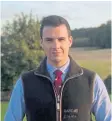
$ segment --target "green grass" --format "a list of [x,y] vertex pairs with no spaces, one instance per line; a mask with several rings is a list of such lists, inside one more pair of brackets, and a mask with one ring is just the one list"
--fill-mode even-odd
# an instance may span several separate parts
[[81,60],[77,61],[78,64],[84,67],[94,71],[104,80],[111,72],[110,65],[111,65],[110,62],[106,61],[94,60],[95,61],[90,60],[86,61],[88,60]]
[[[4,121],[5,114],[8,107],[8,102],[1,102],[1,121]],[[23,121],[26,121],[26,117],[25,117]]]
[[1,121],[5,120],[4,119],[4,116],[6,112],[7,106],[8,108],[8,103],[6,102],[2,102],[1,105]]
[[106,49],[92,50],[88,50],[84,49],[86,50],[82,49],[83,50],[79,49],[78,50],[73,48],[70,50],[70,55],[72,56],[74,60],[76,60],[77,63],[82,66],[89,69],[94,71],[99,74],[99,76],[104,80],[110,73],[111,75],[111,53],[110,49]]

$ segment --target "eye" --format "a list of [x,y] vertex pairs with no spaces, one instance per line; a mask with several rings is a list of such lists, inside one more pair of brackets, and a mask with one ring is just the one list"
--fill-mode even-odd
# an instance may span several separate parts
[[54,40],[51,38],[47,38],[44,40],[49,42]]
[[66,38],[62,37],[57,39],[60,41],[66,40],[64,39]]

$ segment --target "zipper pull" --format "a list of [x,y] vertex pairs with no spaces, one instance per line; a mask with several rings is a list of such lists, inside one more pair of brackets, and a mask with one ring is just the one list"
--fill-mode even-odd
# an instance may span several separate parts
[[57,101],[57,110],[61,109],[60,108],[60,105]]
[[57,99],[57,101],[60,102],[60,96],[58,94]]
[[60,110],[60,96],[58,94],[57,99],[57,110]]

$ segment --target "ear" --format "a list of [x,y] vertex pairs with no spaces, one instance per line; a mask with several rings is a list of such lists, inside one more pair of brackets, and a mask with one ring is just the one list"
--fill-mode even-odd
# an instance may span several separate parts
[[71,35],[69,38],[69,47],[71,47],[73,42],[73,37]]
[[40,43],[40,45],[43,49],[43,40],[41,38]]

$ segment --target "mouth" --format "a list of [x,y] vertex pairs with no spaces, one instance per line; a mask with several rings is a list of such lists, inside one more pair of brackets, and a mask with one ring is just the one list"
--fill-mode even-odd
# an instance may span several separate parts
[[52,54],[55,55],[60,55],[61,53],[62,52],[53,51]]

